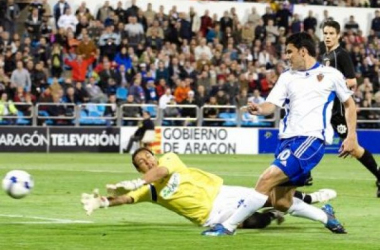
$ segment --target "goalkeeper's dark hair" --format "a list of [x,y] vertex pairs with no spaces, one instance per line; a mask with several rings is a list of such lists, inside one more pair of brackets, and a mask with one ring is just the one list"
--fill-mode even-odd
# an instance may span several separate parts
[[138,171],[140,170],[137,163],[136,164],[135,158],[137,155],[138,154],[143,151],[147,151],[148,152],[153,156],[154,156],[154,154],[150,149],[143,147],[142,147],[138,149],[133,153],[132,158],[132,163],[134,166]]
[[315,43],[310,35],[304,32],[299,32],[301,33],[297,33],[293,34],[287,38],[286,43],[286,45],[291,44],[292,44],[298,49],[305,48],[308,52],[310,56],[315,57],[316,57],[316,48]]

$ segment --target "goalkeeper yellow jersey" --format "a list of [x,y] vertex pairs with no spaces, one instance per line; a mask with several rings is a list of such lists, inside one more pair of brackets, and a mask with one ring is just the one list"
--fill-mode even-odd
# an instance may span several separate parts
[[213,174],[209,173],[193,168],[187,168],[177,155],[173,153],[169,153],[162,156],[158,162],[158,167],[166,167],[169,171],[169,175],[163,179],[145,186],[138,189],[127,194],[134,199],[134,203],[150,201],[148,202],[156,203],[188,219],[194,223],[199,225],[203,225],[212,209],[214,200],[218,194],[223,182],[221,178]]

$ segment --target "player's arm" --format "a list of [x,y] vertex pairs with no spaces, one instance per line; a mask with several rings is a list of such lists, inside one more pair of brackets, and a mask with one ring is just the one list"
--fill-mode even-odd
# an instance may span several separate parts
[[348,88],[350,89],[354,88],[357,84],[356,76],[355,73],[355,69],[351,58],[348,53],[344,51],[345,52],[339,53],[339,55],[338,62],[342,71],[341,73],[343,74],[346,79],[346,83]]
[[132,191],[140,188],[145,185],[162,179],[169,175],[169,169],[163,166],[159,166],[151,169],[142,176],[144,177],[138,179],[130,180],[123,181],[115,184],[111,184],[107,185],[107,188],[109,192],[113,190],[122,189],[126,191]]
[[355,78],[350,78],[352,79],[347,79],[346,82],[348,88],[351,89],[355,88],[357,84],[357,79]]
[[251,102],[249,103],[248,104],[247,110],[250,114],[255,115],[262,115],[266,116],[271,114],[275,112],[277,106],[278,107],[282,107],[284,103],[287,96],[287,87],[286,85],[289,80],[284,74],[281,74],[278,80],[273,89],[272,89],[265,102],[261,104],[256,104]]
[[168,176],[169,174],[169,169],[163,166],[159,166],[151,169],[146,173],[144,175],[142,179],[143,180],[148,184],[162,179]]
[[352,97],[350,97],[344,103],[346,124],[347,122],[348,133],[346,138],[343,142],[340,151],[340,157],[347,157],[355,148],[357,143],[356,126],[357,122],[356,111],[356,106],[354,101]]
[[257,104],[250,102],[249,101],[247,109],[250,114],[255,115],[262,115],[266,116],[272,114],[276,109],[276,105],[273,105],[275,104],[269,102],[265,102],[261,104]]
[[126,204],[130,204],[134,203],[134,199],[130,196],[126,195],[121,195],[123,196],[119,196],[113,197],[114,196],[107,197],[108,202],[110,207],[115,206],[123,205]]

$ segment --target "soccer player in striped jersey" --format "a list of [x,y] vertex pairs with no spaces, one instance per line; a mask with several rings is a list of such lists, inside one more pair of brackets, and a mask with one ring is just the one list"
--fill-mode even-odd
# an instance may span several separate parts
[[344,105],[346,110],[347,136],[342,143],[340,153],[344,156],[348,154],[355,148],[357,143],[356,130],[356,111],[355,104],[351,96],[353,92],[348,89],[343,75],[337,70],[331,67],[325,67],[317,62],[315,44],[311,36],[305,33],[296,33],[287,38],[286,45],[286,56],[291,69],[281,74],[277,82],[264,103],[260,104],[249,103],[248,108],[249,112],[254,115],[268,115],[274,112],[276,108],[285,105],[286,113],[280,124],[279,133],[280,140],[275,155],[275,159],[260,177],[254,189],[245,197],[241,206],[223,223],[203,232],[204,235],[212,236],[233,235],[238,225],[256,211],[264,206],[269,199],[274,208],[294,216],[302,217],[321,222],[333,233],[346,233],[345,229],[335,217],[332,206],[327,204],[321,209],[312,206],[297,198],[293,197],[297,186],[304,184],[306,179],[310,177],[311,170],[319,163],[324,154],[325,144],[331,144],[333,139],[333,130],[330,122],[333,102],[336,95]]

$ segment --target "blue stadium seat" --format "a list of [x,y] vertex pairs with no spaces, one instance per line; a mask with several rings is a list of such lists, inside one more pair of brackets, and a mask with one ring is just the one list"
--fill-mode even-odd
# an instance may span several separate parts
[[80,112],[79,123],[82,125],[92,125],[94,123],[93,120],[94,119],[88,119],[87,116],[88,118],[88,114],[85,110],[81,110]]
[[156,117],[157,115],[156,109],[152,106],[146,106],[148,107],[143,107],[143,111],[145,111],[149,112],[150,116],[152,117]]
[[31,124],[31,120],[29,119],[25,119],[24,116],[23,112],[19,111],[18,112],[17,116],[18,116],[16,123],[18,125],[29,125]]
[[219,116],[219,118],[225,119],[225,122],[221,125],[226,126],[235,126],[237,125],[235,121],[236,121],[236,114],[234,113],[220,113]]
[[116,98],[119,100],[125,100],[127,99],[128,91],[125,87],[119,87],[118,89],[117,87],[116,94]]
[[261,120],[266,118],[263,116],[258,116],[256,121],[248,120],[249,119],[251,119],[249,114],[248,113],[244,113],[243,115],[243,119],[247,119],[246,121],[243,120],[241,124],[241,126],[246,127],[269,127],[273,125],[269,122],[267,122]]

